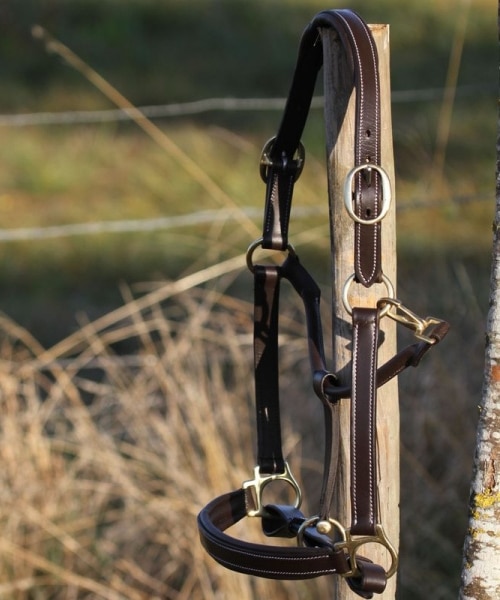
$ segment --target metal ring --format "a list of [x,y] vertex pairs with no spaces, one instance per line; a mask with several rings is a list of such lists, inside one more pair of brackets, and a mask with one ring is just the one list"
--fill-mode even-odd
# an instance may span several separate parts
[[[261,153],[260,166],[260,175],[263,181],[267,184],[268,176],[268,171],[269,167],[276,166],[270,156],[276,137],[276,135],[266,142]],[[297,169],[294,178],[294,182],[299,178],[302,172],[305,160],[305,148],[300,140],[296,151],[296,155],[293,159],[297,164]]]
[[[257,239],[251,243],[247,250],[246,257],[246,261],[248,269],[253,273],[254,273],[253,255],[256,249],[262,246],[263,241],[264,241],[262,237]],[[290,256],[296,256],[295,248],[291,244],[287,244],[286,250],[282,251],[277,249],[276,251],[282,252],[287,251]]]
[[[363,225],[373,225],[381,221],[386,215],[390,207],[392,196],[390,179],[387,173],[381,166],[370,163],[353,167],[346,177],[344,185],[344,203],[349,216],[356,222]],[[352,195],[352,190],[353,180],[356,174],[366,170],[374,170],[380,175],[382,188],[382,205],[380,213],[374,219],[364,219],[356,215],[353,208]]]
[[[345,309],[348,314],[352,316],[352,308],[349,301],[349,290],[352,284],[355,280],[356,275],[353,273],[345,282],[342,294],[342,301]],[[395,291],[393,286],[390,280],[386,276],[382,274],[382,283],[385,285],[387,293],[386,296],[392,300],[395,296]],[[388,302],[380,312],[380,317],[387,315],[391,307],[391,306]]]

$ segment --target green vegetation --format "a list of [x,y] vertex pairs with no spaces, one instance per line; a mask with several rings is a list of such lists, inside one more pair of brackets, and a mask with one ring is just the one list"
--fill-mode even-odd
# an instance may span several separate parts
[[[189,554],[197,534],[191,521],[203,497],[229,477],[215,467],[222,451],[234,457],[236,486],[249,475],[250,432],[244,458],[234,439],[223,440],[224,448],[207,448],[175,473],[176,447],[203,446],[205,429],[183,429],[200,416],[196,402],[207,397],[225,400],[203,409],[215,419],[212,426],[243,421],[235,400],[248,400],[248,348],[244,348],[247,307],[250,280],[228,273],[175,300],[153,302],[140,311],[129,298],[136,298],[244,251],[258,233],[264,190],[257,171],[261,145],[274,133],[281,114],[275,111],[214,112],[155,121],[170,141],[215,184],[211,189],[195,180],[179,155],[158,146],[133,123],[115,122],[50,126],[0,126],[0,217],[3,230],[110,221],[175,217],[202,211],[224,211],[232,219],[148,231],[67,236],[36,240],[0,241],[0,309],[23,327],[2,321],[2,393],[6,403],[0,448],[6,489],[0,523],[10,534],[0,547],[0,597],[41,599],[73,597],[178,598],[316,598],[320,588],[252,584],[214,570],[202,553]],[[402,377],[403,486],[401,599],[456,598],[474,435],[475,409],[480,391],[495,179],[497,51],[496,6],[492,0],[475,0],[467,19],[455,100],[442,173],[436,160],[437,129],[443,124],[440,99],[403,101],[394,93],[393,124],[397,175],[399,291],[415,310],[448,318],[454,327],[450,339],[421,368]],[[91,83],[32,38],[31,27],[37,22],[74,51],[136,105],[167,104],[213,97],[283,97],[288,92],[299,36],[307,21],[325,5],[317,0],[167,0],[21,0],[2,8],[0,114],[115,108]],[[396,93],[443,88],[461,9],[452,0],[411,0],[402,8],[395,0],[349,2],[370,22],[391,23],[392,87]],[[295,205],[320,211],[292,221],[292,236],[318,227],[314,241],[300,247],[301,258],[313,267],[323,285],[329,283],[327,201],[322,112],[314,108],[305,133],[307,164],[296,190]],[[87,323],[125,304],[125,316],[97,329]],[[183,489],[186,499],[179,532],[178,504],[173,490]],[[117,359],[125,350],[138,356],[133,368]],[[302,476],[309,477],[322,457],[313,455]],[[211,374],[191,387],[193,372]],[[289,356],[291,369],[302,368],[297,354]],[[250,222],[237,209],[257,209]],[[182,539],[179,553],[173,556],[168,547]],[[300,404],[300,384],[288,392]],[[212,331],[214,313],[222,330]],[[49,498],[45,489],[60,490]],[[39,396],[47,399],[39,411]]]
[[[9,26],[0,41],[5,70],[0,83],[0,112],[7,113],[114,108],[106,98],[59,57],[47,53],[42,44],[31,37],[30,29],[36,22],[60,39],[137,105],[171,103],[214,97],[273,97],[287,94],[300,33],[310,17],[325,6],[318,1],[250,2],[196,0],[192,2],[61,0],[49,2],[22,1],[4,7],[2,17]],[[174,159],[161,149],[133,124],[104,124],[0,129],[0,214],[4,228],[32,227],[107,220],[151,218],[221,208]],[[401,213],[399,236],[401,253],[431,246],[438,253],[450,247],[484,252],[489,245],[490,202],[493,188],[496,111],[492,86],[496,78],[494,3],[482,1],[469,13],[451,131],[447,142],[444,178],[438,188],[432,182],[439,101],[394,102],[393,115],[398,197]],[[175,278],[205,253],[207,226],[148,233],[110,234],[2,244],[0,248],[0,305],[48,343],[60,338],[71,324],[75,310],[103,311],[120,300],[116,292],[119,281],[136,282],[160,277]],[[157,123],[239,206],[261,207],[263,191],[256,169],[261,144],[276,131],[278,112],[214,112]],[[453,2],[406,2],[404,15],[388,0],[376,4],[352,2],[368,21],[391,23],[392,86],[395,91],[441,88],[445,82],[449,56],[458,17]],[[321,109],[313,111],[305,135],[309,161],[297,193],[297,204],[326,205]],[[59,303],[62,292],[68,307],[54,319],[29,305]],[[250,236],[243,235],[223,249],[218,239],[221,256],[244,250]],[[430,210],[405,208],[418,200],[436,205]]]

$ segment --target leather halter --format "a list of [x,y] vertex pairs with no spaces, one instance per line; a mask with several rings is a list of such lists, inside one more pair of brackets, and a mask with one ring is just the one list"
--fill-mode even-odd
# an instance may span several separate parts
[[[264,147],[261,163],[261,175],[266,183],[266,199],[262,237],[250,246],[247,256],[248,265],[254,276],[254,352],[257,429],[257,463],[253,479],[243,483],[241,489],[223,495],[210,502],[198,515],[198,524],[201,541],[208,553],[223,566],[242,573],[276,579],[303,579],[329,574],[340,574],[360,597],[369,598],[385,589],[387,579],[397,570],[397,555],[379,522],[377,499],[376,412],[377,389],[409,366],[417,366],[424,354],[445,336],[449,327],[446,322],[432,318],[421,319],[393,297],[383,298],[372,308],[351,308],[345,299],[346,308],[352,316],[352,376],[350,385],[340,385],[335,374],[329,371],[326,364],[320,314],[320,289],[297,256],[287,237],[294,183],[303,168],[304,152],[300,140],[307,117],[317,75],[323,61],[320,28],[333,28],[337,33],[351,63],[356,96],[355,164],[347,178],[345,189],[346,208],[354,221],[355,237],[353,280],[367,287],[384,281],[392,297],[392,287],[383,274],[381,259],[381,223],[390,204],[390,183],[380,164],[380,107],[377,52],[369,28],[355,12],[347,9],[320,12],[304,30],[291,88],[278,134]],[[278,331],[280,284],[286,279],[301,297],[304,305],[313,388],[323,405],[325,421],[325,461],[318,515],[308,518],[300,511],[301,491],[282,454],[278,375]],[[347,529],[329,515],[336,477],[337,451],[333,443],[339,427],[337,409],[340,399],[351,400],[351,524]],[[419,341],[403,349],[381,367],[377,363],[379,320],[386,315],[412,329]],[[250,543],[225,534],[229,527],[247,516],[261,518],[263,533],[270,537],[298,538],[298,546],[287,547]],[[282,480],[293,486],[296,496],[294,505],[263,505],[262,491],[271,481]],[[358,550],[367,543],[379,543],[387,549],[391,564],[387,569],[359,555]],[[254,264],[253,255],[257,247],[288,252],[286,259],[280,266]]]

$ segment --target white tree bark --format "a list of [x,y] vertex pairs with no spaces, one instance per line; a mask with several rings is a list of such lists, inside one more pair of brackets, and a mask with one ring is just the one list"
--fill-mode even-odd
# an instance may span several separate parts
[[474,470],[469,509],[469,526],[465,541],[460,600],[500,600],[500,120],[497,144],[497,179],[492,266],[490,288],[490,309],[487,322],[486,349],[483,391],[479,419]]

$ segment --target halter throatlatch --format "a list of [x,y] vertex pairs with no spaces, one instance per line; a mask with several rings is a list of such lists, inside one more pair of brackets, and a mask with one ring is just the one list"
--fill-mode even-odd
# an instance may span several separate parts
[[[262,237],[251,244],[247,253],[247,264],[254,277],[254,366],[257,426],[257,461],[253,479],[243,482],[241,489],[216,498],[199,513],[198,523],[202,544],[213,558],[227,568],[247,574],[276,579],[302,579],[331,574],[343,576],[353,591],[365,599],[384,591],[387,581],[397,570],[398,556],[379,519],[377,483],[376,417],[377,389],[410,366],[417,366],[424,354],[447,334],[449,324],[433,317],[420,318],[395,298],[393,285],[383,272],[381,257],[382,222],[390,207],[391,187],[389,177],[381,165],[380,138],[380,98],[377,51],[369,28],[355,12],[348,10],[332,10],[319,13],[304,31],[291,88],[277,135],[265,144],[259,171],[267,187]],[[317,75],[324,61],[320,31],[323,27],[336,31],[350,61],[356,93],[356,125],[353,143],[355,162],[345,180],[343,201],[354,227],[354,257],[353,272],[344,285],[343,304],[352,321],[352,375],[350,384],[344,386],[326,364],[320,313],[320,289],[302,264],[287,237],[294,185],[304,167],[305,151],[300,140],[307,117]],[[307,517],[300,510],[302,493],[282,453],[279,399],[278,360],[278,332],[280,285],[283,279],[289,282],[302,299],[304,305],[313,389],[323,405],[325,429],[325,454],[323,478],[316,515]],[[337,449],[332,441],[339,438],[338,402],[342,399],[351,399],[351,521],[348,528],[330,515],[337,468]],[[386,316],[413,330],[417,340],[381,366],[377,361],[380,320]],[[224,530],[245,517],[260,517],[265,536],[297,539],[297,546],[287,547],[250,543],[227,535]],[[353,283],[368,287],[383,283],[386,293],[373,308],[351,307],[349,291]],[[291,505],[264,504],[264,488],[276,480],[290,485],[296,497]],[[260,247],[286,253],[281,265],[255,264],[254,253]],[[360,554],[368,543],[385,547],[389,559],[386,565],[375,564]]]

